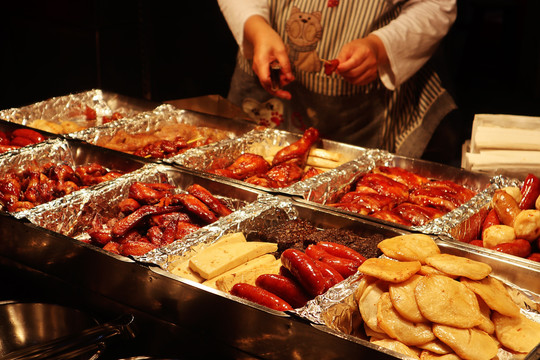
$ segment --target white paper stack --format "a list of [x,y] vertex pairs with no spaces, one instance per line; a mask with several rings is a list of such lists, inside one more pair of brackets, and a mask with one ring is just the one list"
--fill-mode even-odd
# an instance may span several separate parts
[[471,140],[464,144],[462,154],[462,167],[467,170],[506,175],[523,178],[530,172],[540,177],[540,117],[494,114],[478,114],[474,117]]

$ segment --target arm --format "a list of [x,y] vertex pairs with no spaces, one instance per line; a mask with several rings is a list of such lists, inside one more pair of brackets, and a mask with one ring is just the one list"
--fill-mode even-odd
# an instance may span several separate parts
[[404,4],[400,15],[386,26],[371,33],[378,37],[384,46],[389,63],[379,65],[379,74],[384,85],[389,89],[393,89],[403,83],[418,71],[432,56],[440,42],[447,33],[455,20],[457,15],[456,0],[411,0]]
[[284,86],[294,80],[285,44],[279,35],[270,25],[268,21],[268,8],[266,0],[252,0],[248,1],[234,0],[218,0],[219,4],[227,22],[245,57],[253,60],[253,69],[263,87],[271,94],[286,99],[290,99],[290,93],[281,89],[273,92],[271,84],[269,65],[273,60],[277,60],[281,67],[280,84]]

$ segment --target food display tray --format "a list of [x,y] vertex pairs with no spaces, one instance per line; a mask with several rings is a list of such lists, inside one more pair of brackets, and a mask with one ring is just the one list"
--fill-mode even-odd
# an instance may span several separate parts
[[[498,186],[493,184],[492,177],[488,175],[464,170],[442,164],[419,159],[400,156],[383,151],[370,149],[361,157],[339,168],[321,175],[319,179],[309,179],[304,182],[304,192],[299,196],[295,196],[294,200],[303,203],[311,204],[325,209],[358,217],[363,219],[367,219],[409,231],[416,231],[436,235],[449,235],[445,230],[450,223],[455,224],[460,219],[459,228],[454,230],[460,232],[463,242],[469,237],[477,234],[483,218],[487,213],[487,206],[493,193]],[[399,167],[430,179],[449,180],[478,192],[469,202],[449,212],[441,217],[421,226],[407,226],[333,207],[327,205],[336,202],[339,197],[348,192],[359,178],[379,166]]]
[[[118,152],[106,149],[75,140],[66,139],[62,137],[51,137],[46,141],[1,154],[0,155],[0,174],[4,175],[11,171],[22,171],[35,166],[41,166],[51,162],[55,164],[66,164],[73,168],[78,166],[96,163],[110,170],[116,170],[128,173],[137,170],[144,166],[148,162],[143,159]],[[12,214],[17,217],[23,217],[26,211],[15,213]]]
[[[55,97],[21,107],[0,110],[0,118],[9,121],[36,128],[42,128],[46,127],[49,132],[60,134],[65,134],[85,128],[102,124],[107,117],[111,118],[115,112],[124,117],[130,117],[140,112],[148,111],[156,107],[158,103],[142,99],[134,98],[98,89],[93,89],[87,91]],[[93,113],[93,119],[87,117],[89,108]],[[53,131],[55,129],[61,131]]]
[[[303,358],[348,358],[387,359],[404,358],[397,353],[332,329],[320,322],[296,312],[281,313],[235,297],[174,275],[161,267],[107,252],[101,249],[33,224],[0,213],[0,255],[14,260],[67,282],[88,289],[114,301],[159,319],[189,330],[192,335],[217,340],[264,359]],[[469,248],[464,244],[437,239],[441,252],[464,256],[490,264],[493,269],[493,275],[537,294],[540,290],[537,280],[540,271],[525,264],[510,263],[500,256],[490,256]],[[298,217],[308,220],[320,227],[342,227],[368,233],[372,232],[381,233],[386,237],[408,233],[402,230],[350,216],[325,211],[307,204],[289,202]],[[227,223],[223,222],[207,232],[221,234],[228,231]],[[232,222],[231,225],[236,232],[251,223]]]
[[[281,130],[273,129],[265,129],[261,131],[253,131],[235,139],[222,141],[216,144],[212,144],[189,150],[177,156],[170,158],[170,162],[182,167],[205,173],[216,163],[224,164],[230,164],[245,152],[260,155],[266,158],[270,156],[269,152],[277,147],[285,147],[300,139],[302,135]],[[340,154],[342,164],[339,168],[355,159],[362,157],[367,149],[360,147],[321,138],[313,147]],[[240,184],[273,194],[292,195],[300,196],[304,193],[303,180],[286,188],[269,188],[218,175],[212,174],[210,175],[220,181]],[[319,178],[322,174],[313,177]]]

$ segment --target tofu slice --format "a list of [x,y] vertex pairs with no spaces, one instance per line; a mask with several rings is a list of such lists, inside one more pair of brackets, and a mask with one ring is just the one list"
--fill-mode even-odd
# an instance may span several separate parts
[[170,272],[175,275],[200,283],[202,283],[205,279],[203,278],[189,267],[189,259],[187,259],[177,264],[172,268],[169,269],[169,273]]
[[222,274],[227,271],[250,260],[262,255],[277,251],[277,244],[266,242],[257,242],[243,242],[214,247],[201,252],[190,258],[190,268],[207,280]]
[[233,286],[237,283],[247,283],[252,285],[256,285],[255,282],[257,278],[261,275],[266,274],[278,274],[281,265],[281,261],[282,260],[278,259],[268,263],[256,266],[236,272],[229,273],[229,272],[219,277],[215,282],[217,288],[222,291],[226,292],[230,292]]
[[257,257],[227,271],[222,274],[207,280],[201,284],[212,287],[221,290],[217,283],[222,281],[222,279],[229,276],[234,278],[240,276],[244,273],[257,268],[264,267],[267,265],[275,263],[277,261],[273,254],[264,254],[264,255]]

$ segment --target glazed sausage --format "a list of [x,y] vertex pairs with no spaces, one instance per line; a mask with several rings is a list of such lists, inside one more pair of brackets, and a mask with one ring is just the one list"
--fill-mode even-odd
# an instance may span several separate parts
[[186,190],[186,191],[200,200],[216,213],[220,216],[224,216],[228,215],[233,212],[228,208],[205,188],[198,184],[191,184]]
[[141,207],[132,213],[125,217],[119,220],[114,226],[112,230],[112,234],[116,237],[120,237],[124,236],[127,232],[137,226],[146,216],[176,211],[178,211],[182,208],[178,206],[171,206],[159,207],[146,205]]
[[310,299],[300,284],[285,276],[276,274],[263,274],[258,277],[255,282],[256,286],[264,289],[276,295],[288,303],[294,308],[299,308],[304,306]]
[[207,223],[212,223],[217,221],[218,217],[200,200],[194,196],[190,194],[174,194],[174,199],[178,200],[182,204],[186,210],[195,215]]
[[231,294],[256,303],[278,311],[293,310],[292,306],[282,299],[276,295],[264,289],[250,284],[244,283],[238,283],[233,286],[231,290]]
[[517,214],[521,211],[517,203],[513,197],[509,194],[503,190],[497,190],[494,194],[492,202],[495,210],[501,223],[508,226],[513,226]]
[[488,228],[493,225],[500,225],[500,221],[496,212],[495,209],[491,209],[488,213],[482,224],[482,235],[484,231],[484,230]]
[[531,254],[531,255],[527,257],[527,259],[533,261],[540,262],[540,253],[535,253]]
[[323,241],[316,244],[322,247],[327,252],[332,255],[339,257],[359,261],[357,262],[363,263],[366,259],[365,257],[356,251],[349,247],[344,245],[332,242]]
[[20,137],[28,139],[33,143],[37,143],[41,142],[45,140],[45,138],[43,135],[36,131],[31,129],[27,129],[21,128],[22,129],[17,129],[12,132],[11,135],[13,138]]
[[35,143],[31,140],[27,138],[21,137],[14,137],[10,142],[11,145],[16,146],[22,147],[34,144]]
[[531,247],[530,243],[526,240],[521,239],[517,239],[513,242],[509,243],[503,243],[496,246],[492,249],[501,252],[508,254],[524,258],[528,257],[531,253]]
[[306,249],[306,254],[314,259],[318,260],[325,263],[329,265],[335,269],[341,274],[343,278],[346,278],[357,272],[358,268],[361,264],[361,262],[356,260],[348,259],[335,256],[327,252],[324,248],[317,245],[311,244]]
[[294,277],[310,295],[315,297],[324,293],[326,286],[326,279],[321,272],[311,257],[299,250],[295,249],[287,249],[282,253],[281,258],[282,265],[289,270]]
[[519,208],[523,210],[530,209],[534,208],[536,200],[540,194],[540,179],[533,174],[529,174],[524,181],[523,185],[521,189],[522,197],[519,203]]
[[315,263],[319,268],[324,277],[326,278],[327,282],[326,290],[325,291],[340,282],[343,281],[343,276],[335,269],[329,265],[321,261],[315,259]]

